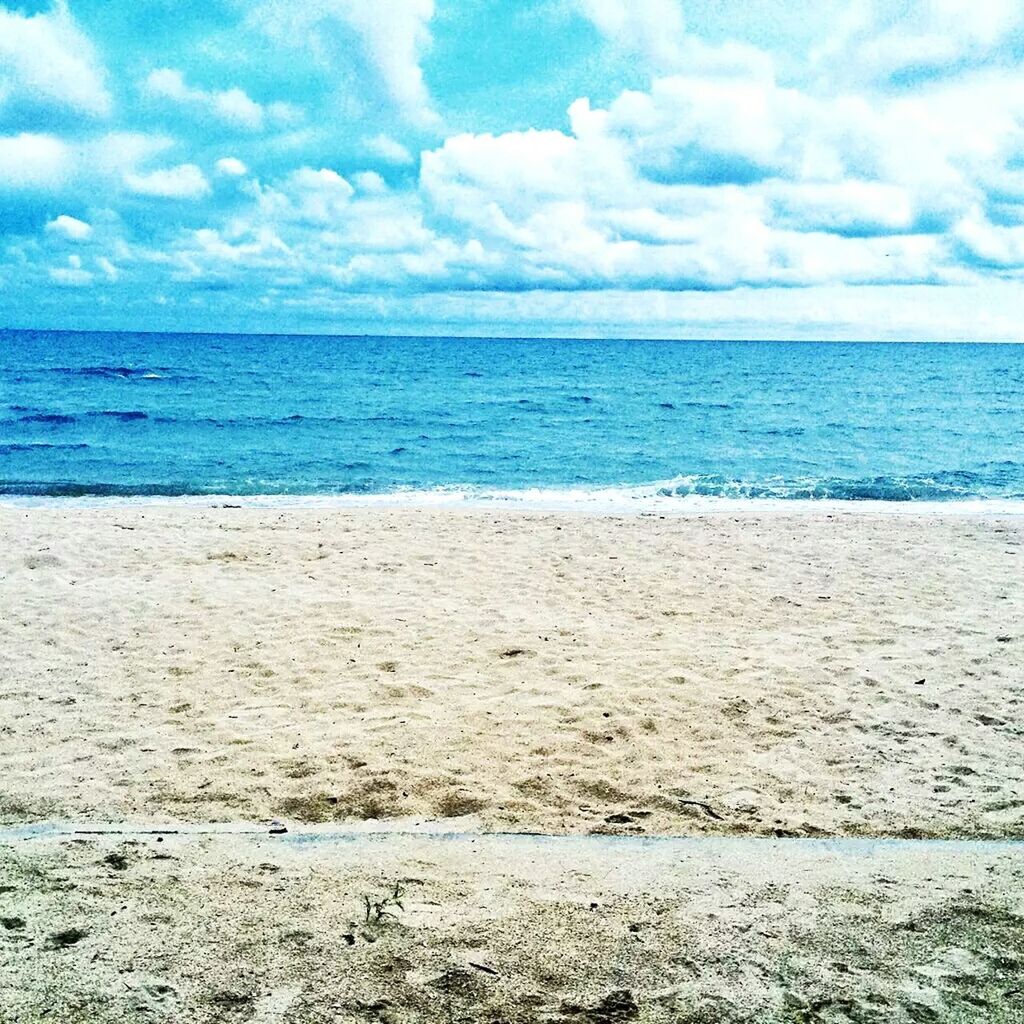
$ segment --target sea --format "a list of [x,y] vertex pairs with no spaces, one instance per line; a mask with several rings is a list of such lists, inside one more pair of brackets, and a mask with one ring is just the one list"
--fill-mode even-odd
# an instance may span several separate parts
[[53,332],[0,331],[0,493],[5,501],[242,497],[251,501],[487,505],[564,508],[663,509],[802,502],[1007,507],[1024,502],[1024,345],[960,344],[613,340]]

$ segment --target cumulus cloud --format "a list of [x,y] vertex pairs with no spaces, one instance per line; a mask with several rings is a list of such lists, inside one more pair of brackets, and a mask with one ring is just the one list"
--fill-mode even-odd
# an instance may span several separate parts
[[112,132],[73,141],[53,134],[29,133],[0,137],[0,191],[46,194],[66,194],[71,200],[100,189],[105,193],[116,192],[121,186],[125,175],[133,172],[173,144],[166,137],[127,132]]
[[225,90],[205,90],[189,86],[182,72],[171,68],[154,69],[143,82],[143,93],[153,98],[167,100],[183,106],[187,106],[206,111],[223,123],[240,130],[260,131],[266,123],[291,124],[300,118],[301,114],[293,105],[277,101],[265,107],[251,98],[242,89],[235,87]]
[[376,172],[372,171],[358,172],[352,176],[352,181],[359,192],[367,194],[382,194],[388,191],[387,185],[382,176]]
[[399,142],[384,133],[363,140],[363,145],[367,152],[387,162],[400,165],[411,163],[413,158],[409,150]]
[[274,184],[265,186],[255,181],[247,189],[256,202],[255,216],[265,223],[278,222],[298,222],[308,226],[321,227],[336,224],[347,215],[350,201],[355,193],[353,186],[333,169],[302,167],[291,172]]
[[666,70],[678,68],[683,64],[685,48],[685,25],[680,0],[575,0],[581,13],[592,22],[602,34],[620,48],[641,56],[654,67]]
[[78,27],[64,0],[58,0],[50,10],[30,15],[0,7],[0,122],[21,110],[44,116],[51,111],[67,110],[79,115],[102,117],[111,113],[112,101],[105,83],[106,76],[90,40]]
[[94,277],[93,273],[83,268],[81,258],[76,255],[68,256],[67,265],[49,269],[49,277],[55,284],[71,287],[82,287],[91,284]]
[[363,0],[312,0],[299,4],[286,0],[261,0],[252,5],[250,20],[282,45],[305,47],[323,65],[329,68],[349,66],[354,38],[402,117],[420,128],[434,128],[439,122],[420,65],[421,56],[431,41],[429,24],[434,14],[434,0],[391,0],[387,3],[368,3]]
[[105,188],[113,187],[113,183],[120,182],[124,174],[135,170],[151,161],[174,146],[174,140],[166,136],[128,131],[118,131],[85,139],[75,145],[74,150],[78,162],[77,173],[82,181],[100,180]]
[[962,258],[973,265],[990,269],[1009,269],[1024,268],[1024,225],[995,226],[979,211],[973,211],[957,223],[953,234]]
[[248,169],[244,162],[234,157],[225,157],[217,160],[215,166],[216,170],[221,174],[233,177],[239,177],[245,175]]
[[[1024,107],[1015,7],[994,0],[968,25],[956,27],[954,0],[912,5],[902,18],[891,5],[861,5],[802,73],[747,44],[707,44],[686,30],[679,3],[560,0],[591,20],[606,45],[639,57],[651,76],[642,86],[596,100],[577,98],[560,128],[485,132],[466,130],[431,143],[421,154],[422,129],[438,125],[420,67],[434,5],[410,0],[387,5],[325,0],[302,4],[261,1],[248,24],[312,55],[318,76],[338,74],[336,98],[372,64],[378,94],[363,100],[382,117],[361,121],[347,136],[310,118],[301,131],[222,148],[183,129],[179,139],[136,132],[40,131],[0,134],[0,187],[32,211],[17,250],[26,266],[39,254],[36,276],[83,287],[158,277],[183,304],[196,295],[261,294],[327,308],[337,295],[435,294],[533,296],[538,309],[585,308],[588,296],[623,295],[618,314],[640,292],[646,305],[683,308],[673,296],[728,294],[737,302],[765,292],[1017,282],[1024,281]],[[252,132],[288,122],[289,110],[259,103],[240,90],[198,89],[201,72],[162,68],[146,79],[149,97],[204,116],[193,120]],[[49,264],[71,250],[52,239],[84,240],[92,226],[58,211],[116,205],[128,193],[122,220],[97,213],[87,263]],[[416,159],[400,139],[416,141]]]
[[62,214],[50,221],[45,226],[46,231],[76,241],[87,240],[92,234],[93,230],[90,224],[69,215]]
[[194,164],[183,164],[169,168],[156,170],[144,173],[127,173],[124,178],[125,183],[129,190],[141,195],[165,198],[196,200],[210,193],[210,186],[200,168]]
[[23,190],[58,187],[69,177],[74,161],[73,149],[62,140],[52,135],[33,133],[21,133],[13,136],[0,136],[0,190]]
[[438,287],[480,255],[480,244],[456,242],[438,235],[424,225],[422,204],[415,193],[389,191],[380,176],[368,171],[353,175],[355,186],[331,168],[302,167],[267,182],[247,181],[241,188],[252,199],[252,207],[237,210],[223,225],[182,233],[169,257],[176,279],[228,285],[242,283],[250,274],[276,283],[276,287],[300,288],[311,293],[320,288],[349,291],[367,287],[399,287],[411,280]]
[[993,61],[1017,62],[1024,44],[1024,9],[1017,0],[923,0],[909,5],[896,5],[878,0],[860,0],[850,5],[833,36],[814,49],[812,60],[822,71],[824,80],[834,87],[862,83],[909,85],[917,82],[951,77]]
[[[965,276],[946,232],[973,208],[995,165],[1010,169],[1022,146],[1023,96],[976,77],[913,94],[878,98],[821,95],[778,84],[768,64],[707,60],[704,74],[683,73],[657,78],[647,91],[625,91],[602,110],[581,99],[570,108],[571,130],[454,136],[422,157],[421,187],[432,211],[504,253],[504,279],[531,287],[598,288],[619,285],[676,289],[844,283],[955,281]],[[1001,267],[1017,266],[1015,230],[963,220],[957,236],[960,248]]]

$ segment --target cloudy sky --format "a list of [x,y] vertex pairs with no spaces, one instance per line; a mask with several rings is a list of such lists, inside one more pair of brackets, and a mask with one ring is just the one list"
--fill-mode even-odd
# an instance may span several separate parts
[[712,0],[87,0],[0,2],[0,326],[146,329],[727,337],[1024,339],[1024,5],[1017,0],[818,1]]

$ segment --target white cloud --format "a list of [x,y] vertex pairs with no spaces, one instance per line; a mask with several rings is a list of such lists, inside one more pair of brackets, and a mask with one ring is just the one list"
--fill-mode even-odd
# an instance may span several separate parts
[[649,91],[626,91],[602,110],[581,99],[570,107],[571,132],[533,131],[454,136],[422,156],[421,188],[432,212],[503,253],[503,278],[523,286],[573,288],[626,286],[672,289],[848,283],[961,281],[983,264],[1005,268],[1018,267],[1018,233],[969,220],[959,228],[959,251],[973,255],[961,265],[945,232],[975,206],[990,179],[1011,190],[1015,154],[1024,154],[1024,93],[999,88],[999,77],[974,76],[927,91],[873,99],[821,95],[777,85],[768,63],[721,60],[708,49],[702,54],[707,71],[656,78]]
[[67,266],[49,269],[49,277],[56,283],[63,286],[76,287],[86,286],[92,282],[94,274],[82,268],[81,258],[72,254],[67,261]]
[[881,235],[908,232],[915,226],[917,210],[910,194],[905,188],[880,182],[849,179],[837,182],[777,183],[765,190],[773,206],[773,211],[779,223],[800,230],[813,230],[840,234]]
[[297,124],[303,120],[304,114],[301,108],[294,104],[282,101],[274,101],[266,105],[265,109],[270,119],[275,125],[283,127]]
[[996,226],[990,223],[980,211],[973,211],[955,226],[954,236],[964,255],[972,264],[993,268],[1024,268],[1024,225]]
[[579,336],[766,339],[931,340],[1024,341],[1024,326],[1019,315],[1020,287],[1008,282],[991,282],[974,286],[949,287],[885,285],[880,286],[761,289],[744,288],[731,292],[674,292],[613,289],[598,291],[499,292],[485,291],[385,296],[344,296],[335,301],[335,311],[352,313],[365,304],[360,322],[369,326],[384,321],[395,331],[432,331],[438,334],[542,335],[557,338]]
[[388,5],[368,4],[350,0],[344,6],[350,22],[361,35],[368,52],[401,111],[414,123],[429,127],[437,122],[419,63],[420,55],[430,41],[428,25],[434,14],[434,0],[392,0]]
[[66,143],[53,135],[29,133],[22,133],[15,136],[0,136],[0,189],[20,190],[24,189],[55,188],[67,180],[74,166],[74,152]]
[[205,90],[189,86],[182,72],[171,68],[160,68],[150,72],[143,84],[143,91],[148,96],[204,110],[226,125],[246,131],[260,131],[268,121],[283,126],[301,119],[301,111],[290,104],[279,102],[272,103],[265,107],[251,98],[237,86],[226,90]]
[[281,44],[306,47],[320,63],[331,68],[345,67],[350,60],[352,35],[358,40],[365,56],[403,117],[421,128],[433,128],[439,123],[420,65],[420,57],[431,41],[429,24],[434,14],[434,0],[390,0],[386,3],[372,3],[365,0],[308,0],[300,4],[285,0],[261,0],[253,5],[251,20]]
[[126,174],[135,173],[140,166],[168,148],[173,143],[165,137],[126,132],[115,132],[73,141],[50,134],[23,133],[13,136],[0,136],[0,190],[11,190],[76,194],[83,189],[113,190],[121,185]]
[[352,186],[345,178],[328,168],[315,169],[304,167],[290,173],[282,183],[280,192],[268,191],[265,196],[272,201],[280,211],[287,211],[289,216],[311,225],[333,225],[346,215],[350,201],[355,191]]
[[258,230],[267,230],[276,233],[286,228],[297,233],[299,244],[307,241],[307,233],[333,228],[349,218],[355,190],[351,183],[332,169],[301,167],[269,184],[250,179],[241,185],[241,191],[252,199],[252,206],[247,210],[237,214],[227,228],[229,237],[240,237]]
[[86,222],[71,216],[62,214],[47,223],[44,228],[49,232],[62,235],[66,238],[77,241],[89,239],[93,231],[92,226]]
[[0,117],[5,107],[16,105],[67,109],[81,115],[100,117],[110,114],[112,101],[105,84],[105,74],[90,40],[77,26],[64,0],[57,0],[51,10],[30,16],[0,6]]
[[387,185],[381,175],[373,171],[362,171],[351,176],[357,190],[363,193],[375,195],[386,193],[388,190]]
[[200,168],[193,164],[183,164],[174,167],[156,170],[146,173],[127,173],[124,178],[125,183],[129,190],[138,194],[157,197],[181,199],[198,199],[210,193],[210,187]]
[[106,257],[99,257],[96,262],[109,281],[113,282],[119,279],[120,273],[117,267]]
[[237,125],[252,130],[257,130],[263,126],[263,108],[249,97],[243,90],[236,87],[225,91],[214,93],[213,107],[219,117],[228,124]]
[[248,169],[244,162],[234,157],[225,157],[217,160],[215,166],[217,171],[221,174],[234,177],[244,176],[247,173]]
[[[646,85],[597,103],[581,97],[570,106],[567,129],[454,134],[416,157],[392,135],[355,132],[340,142],[331,125],[308,124],[261,139],[262,167],[286,168],[259,180],[227,144],[222,150],[142,133],[0,135],[0,188],[50,192],[49,211],[80,209],[82,198],[130,191],[137,196],[197,200],[178,212],[133,199],[152,241],[117,238],[117,215],[89,214],[107,256],[33,270],[66,286],[140,278],[140,270],[166,278],[171,302],[217,302],[231,290],[324,309],[345,296],[432,293],[493,294],[492,308],[565,311],[662,325],[687,312],[710,329],[740,305],[766,311],[755,333],[776,314],[825,324],[833,307],[855,322],[858,293],[880,295],[883,284],[904,296],[965,295],[984,281],[1024,282],[1024,98],[1013,53],[1016,13],[1004,4],[983,5],[976,23],[959,27],[941,19],[960,7],[951,0],[911,5],[908,20],[880,5],[836,36],[832,52],[802,76],[758,50],[734,43],[712,46],[687,33],[678,3],[560,0],[584,11],[613,47],[639,57],[653,76]],[[401,1],[392,6],[332,0],[300,5],[284,1],[260,4],[259,24],[302,47],[336,79],[338,100],[347,84],[366,82],[365,56],[380,75],[377,89],[351,117],[395,133],[393,110],[421,127],[436,124],[419,64],[433,4]],[[247,130],[294,123],[302,113],[284,103],[261,105],[240,90],[199,90],[179,71],[164,68],[149,75],[149,94],[208,119]],[[30,233],[18,242],[22,264],[61,250]],[[65,214],[50,221],[49,234],[73,238],[92,227]],[[660,316],[634,313],[628,297],[639,295]],[[366,169],[346,175],[320,163],[334,159]],[[208,205],[207,160],[222,189]],[[387,169],[420,162],[419,178]],[[773,301],[763,297],[800,290],[804,298]],[[922,311],[913,323],[935,325],[940,318]],[[1005,334],[1007,322],[990,320],[991,331]],[[893,40],[909,41],[906,61]],[[838,297],[834,307],[810,295]]]
[[348,198],[354,193],[350,184],[334,170],[326,168],[314,169],[310,167],[302,167],[292,172],[289,176],[290,183],[301,189],[339,195]]
[[654,67],[664,70],[679,68],[684,62],[685,25],[680,0],[575,0],[582,14],[590,20],[601,33],[619,48],[639,55]]
[[363,140],[363,145],[367,152],[392,164],[410,164],[413,160],[412,154],[404,145],[385,134],[380,134]]
[[76,146],[75,151],[79,163],[78,172],[83,179],[108,179],[108,182],[120,181],[124,173],[133,171],[172,147],[175,141],[165,136],[126,131],[110,133],[86,140]]
[[868,83],[881,84],[895,81],[940,78],[958,75],[965,69],[1007,56],[1016,63],[1024,29],[1024,7],[1016,0],[918,0],[914,3],[896,5],[878,0],[858,0],[850,5],[832,37],[815,48],[811,62],[821,70],[823,83],[836,87]]

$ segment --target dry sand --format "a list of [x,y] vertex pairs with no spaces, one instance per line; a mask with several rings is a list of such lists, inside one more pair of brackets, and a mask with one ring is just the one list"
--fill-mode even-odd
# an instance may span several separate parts
[[[330,1022],[839,1022],[1024,1022],[1024,848],[1016,844],[904,842],[876,845],[760,836],[1020,837],[1024,831],[1022,519],[808,514],[626,518],[475,512],[72,507],[0,511],[0,826],[0,1021],[21,1024],[315,1024]],[[43,821],[156,823],[176,834],[93,835],[96,823],[40,836],[18,824]],[[392,917],[366,922],[363,896],[382,897],[399,881],[404,894]],[[195,834],[202,822],[223,822],[245,834]],[[272,838],[263,824],[274,817],[287,820],[287,835]],[[449,837],[407,834],[414,827],[450,830]],[[553,838],[481,834],[497,831],[553,833]]]
[[459,818],[458,827],[553,833],[836,835],[1010,837],[1024,834],[1024,521],[1018,518],[797,514],[660,518],[399,510],[275,510],[169,507],[0,509],[0,820],[260,821],[277,817],[294,822]]

